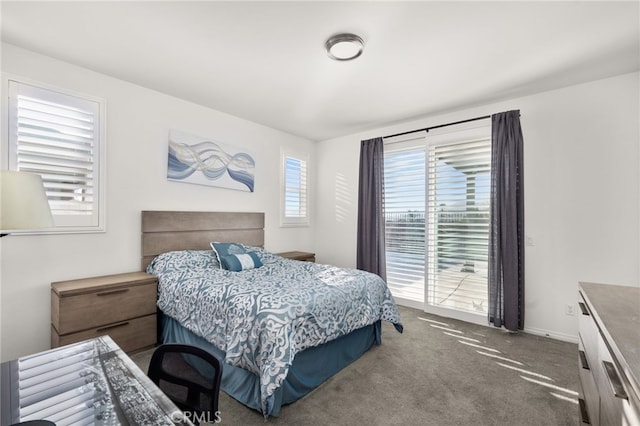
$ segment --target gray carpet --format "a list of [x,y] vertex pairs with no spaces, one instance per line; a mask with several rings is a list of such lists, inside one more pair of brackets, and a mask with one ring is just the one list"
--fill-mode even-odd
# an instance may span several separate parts
[[[577,402],[578,378],[577,345],[522,333],[512,334],[499,329],[480,326],[427,314],[418,310],[400,307],[405,331],[399,335],[390,324],[383,324],[383,345],[374,348],[304,398],[283,408],[280,417],[269,419],[268,424],[307,425],[327,424],[342,425],[573,425],[579,424]],[[220,399],[221,425],[264,425],[264,418],[221,392]],[[132,356],[141,368],[146,371],[151,350]]]

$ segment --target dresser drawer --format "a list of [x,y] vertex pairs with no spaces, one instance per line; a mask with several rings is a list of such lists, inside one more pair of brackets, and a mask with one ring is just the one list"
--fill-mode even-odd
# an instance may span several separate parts
[[93,328],[155,313],[156,307],[157,286],[155,280],[151,282],[139,285],[132,285],[112,286],[107,289],[81,294],[65,296],[52,291],[52,324],[59,335],[63,335]]
[[[593,374],[592,364],[589,363],[587,356],[585,353],[581,338],[579,336],[578,347],[579,351],[578,352],[579,374],[583,399],[585,404],[589,422],[587,423],[593,426],[599,426],[599,411],[600,405],[598,389]],[[588,420],[583,418],[582,420]]]
[[57,347],[93,338],[104,335],[108,335],[126,352],[131,352],[154,346],[156,342],[156,313],[142,317],[128,320],[74,333],[63,335],[59,335],[52,326],[52,347]]
[[600,373],[597,383],[600,389],[600,413],[601,425],[640,425],[640,402],[637,395],[632,386],[625,371],[621,369],[610,349],[603,339],[601,340],[599,348],[600,366]]
[[585,301],[581,299],[579,303],[580,313],[578,320],[578,328],[580,339],[583,349],[587,356],[588,362],[591,366],[595,366],[598,361],[598,350],[600,338],[600,334],[595,321]]
[[600,416],[601,424],[606,425],[622,425],[622,407],[623,399],[628,401],[628,397],[621,374],[615,366],[614,361],[605,342],[602,338],[599,343],[598,353],[599,355],[599,364],[596,366],[599,371],[596,375],[596,382],[600,390]]

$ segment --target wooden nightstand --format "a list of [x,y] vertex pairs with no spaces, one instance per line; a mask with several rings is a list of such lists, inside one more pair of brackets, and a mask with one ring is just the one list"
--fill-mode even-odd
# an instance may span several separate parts
[[278,253],[276,254],[280,256],[289,259],[311,262],[315,262],[315,253],[296,251]]
[[134,352],[156,345],[156,316],[157,278],[143,272],[128,273],[51,283],[51,344],[52,348],[108,334],[126,352]]

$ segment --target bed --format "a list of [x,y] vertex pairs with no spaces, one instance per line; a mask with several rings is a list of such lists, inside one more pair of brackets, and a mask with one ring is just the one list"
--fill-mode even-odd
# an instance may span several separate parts
[[[242,403],[263,413],[265,417],[279,415],[281,407],[302,397],[381,341],[381,320],[390,321],[401,333],[402,327],[397,309],[386,285],[378,276],[361,271],[286,259],[264,250],[264,213],[177,212],[158,212],[142,211],[142,268],[159,278],[158,306],[161,312],[161,341],[194,344],[205,348],[225,360],[221,389]],[[209,247],[212,241],[234,244],[218,244],[216,252]]]

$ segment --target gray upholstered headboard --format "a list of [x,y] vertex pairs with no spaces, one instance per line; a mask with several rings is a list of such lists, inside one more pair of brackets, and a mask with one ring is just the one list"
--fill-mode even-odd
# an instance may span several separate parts
[[141,265],[143,272],[155,256],[162,253],[175,250],[200,249],[209,249],[211,241],[228,242],[236,242],[260,247],[264,246],[264,213],[258,212],[198,212],[176,211],[142,211],[142,260]]

